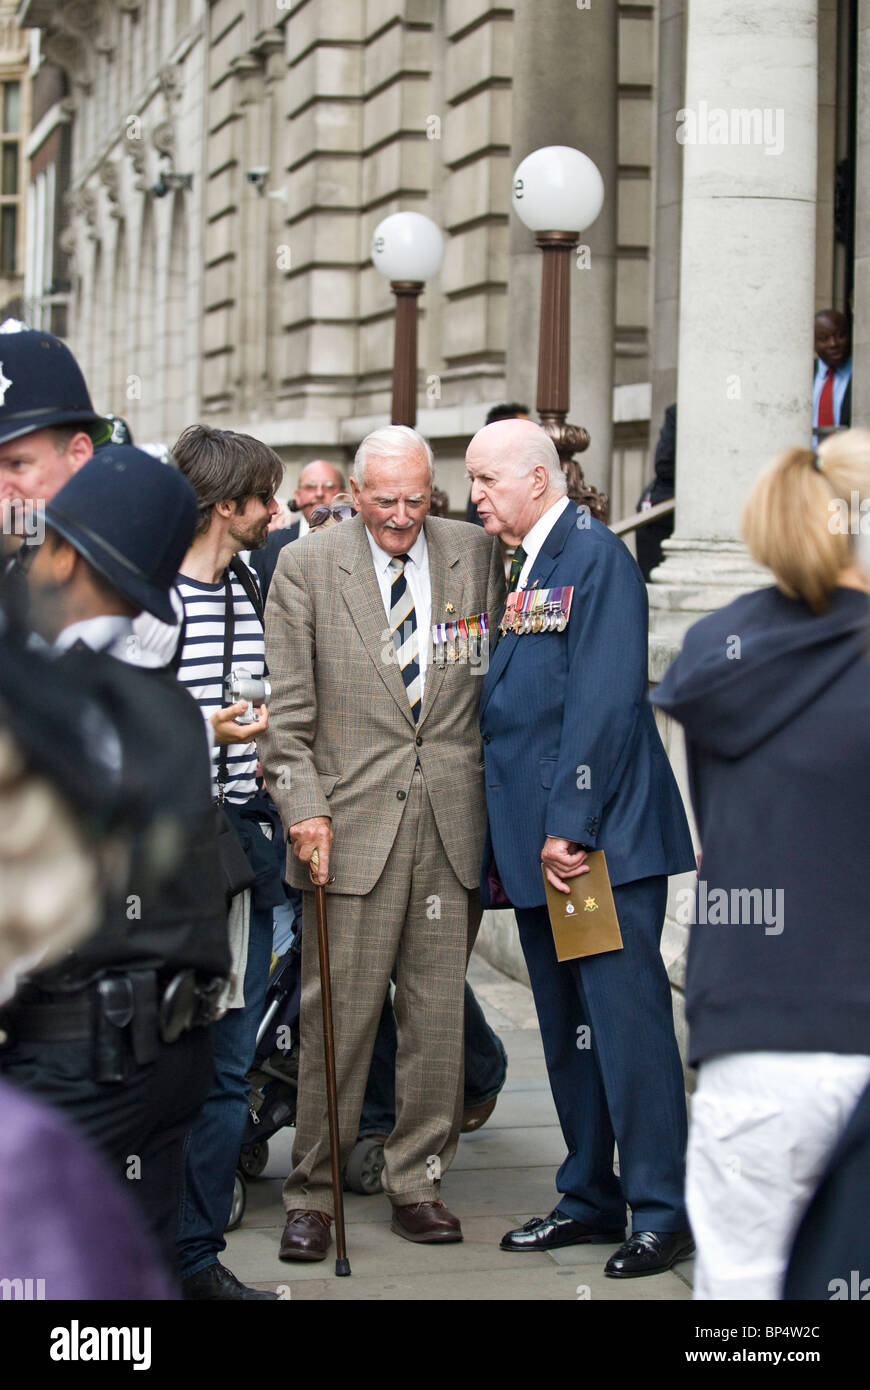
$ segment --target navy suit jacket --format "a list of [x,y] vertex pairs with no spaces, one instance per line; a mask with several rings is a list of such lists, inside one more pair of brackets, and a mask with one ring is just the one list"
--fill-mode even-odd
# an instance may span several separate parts
[[279,529],[269,533],[264,547],[251,551],[249,564],[258,576],[262,598],[264,605],[281,549],[287,544],[297,539],[299,532],[299,523],[297,519],[290,527]]
[[488,881],[492,858],[511,904],[529,908],[545,904],[540,855],[546,836],[556,836],[605,851],[612,885],[695,869],[695,859],[683,803],[657,730],[648,696],[648,597],[639,569],[624,544],[601,523],[570,502],[547,536],[527,582],[540,588],[574,585],[573,603],[567,628],[562,632],[503,636],[491,655],[481,694],[481,731],[484,745],[488,826],[481,885],[484,906],[492,906]]

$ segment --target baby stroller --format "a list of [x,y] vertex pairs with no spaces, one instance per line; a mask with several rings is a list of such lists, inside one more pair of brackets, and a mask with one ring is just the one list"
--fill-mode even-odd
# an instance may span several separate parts
[[[241,1223],[246,1203],[246,1180],[261,1176],[269,1160],[269,1140],[282,1128],[295,1124],[298,1080],[301,967],[300,933],[298,927],[284,953],[273,962],[252,1068],[249,1073],[249,1114],[240,1152],[229,1231]],[[360,1122],[358,1138],[345,1167],[345,1187],[364,1196],[380,1192],[384,1142],[393,1128],[395,1117],[395,1067],[396,1035],[391,999],[386,997],[375,1045]],[[468,983],[465,987],[466,1058],[464,1133],[480,1127],[490,1115],[507,1075],[507,1057],[500,1037],[490,1028]]]

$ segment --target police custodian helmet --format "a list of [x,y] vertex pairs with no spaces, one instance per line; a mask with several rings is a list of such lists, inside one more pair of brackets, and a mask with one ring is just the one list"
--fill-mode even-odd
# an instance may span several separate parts
[[193,538],[198,516],[197,497],[191,485],[176,467],[161,463],[150,454],[132,446],[110,445],[102,448],[78,470],[46,506],[44,519],[129,601],[169,625],[178,621],[168,593]]
[[91,437],[96,447],[110,437],[111,425],[95,411],[81,370],[68,347],[57,337],[45,331],[25,329],[0,333],[0,444],[37,430],[65,426],[78,426]]

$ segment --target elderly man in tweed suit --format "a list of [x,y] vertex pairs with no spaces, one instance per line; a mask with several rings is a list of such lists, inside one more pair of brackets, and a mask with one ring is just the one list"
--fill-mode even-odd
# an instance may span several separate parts
[[480,916],[471,894],[477,885],[485,824],[482,750],[476,722],[483,664],[460,641],[430,646],[431,629],[499,610],[505,594],[499,544],[475,526],[428,516],[433,460],[426,440],[407,427],[389,427],[367,436],[356,455],[352,488],[358,517],[284,548],[273,579],[266,613],[267,655],[272,684],[270,730],[259,746],[264,772],[290,839],[288,875],[305,892],[299,1098],[292,1171],[283,1188],[287,1219],[280,1251],[282,1259],[323,1259],[329,1246],[332,1210],[317,949],[309,863],[315,847],[320,858],[316,881],[329,884],[329,924],[340,1126],[345,1159],[354,1142],[383,998],[395,966],[397,1031],[396,1126],[385,1144],[383,1186],[393,1205],[393,1232],[420,1243],[462,1239],[460,1223],[439,1200],[439,1180],[455,1153],[463,1087],[463,992],[467,955]]

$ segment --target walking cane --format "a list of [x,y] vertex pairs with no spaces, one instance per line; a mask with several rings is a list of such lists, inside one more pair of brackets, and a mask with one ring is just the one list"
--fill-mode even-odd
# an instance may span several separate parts
[[[328,1116],[336,1229],[336,1251],[335,1276],[347,1276],[352,1274],[346,1250],[343,1199],[343,1185],[341,1169],[333,1024],[325,886],[314,884],[321,988]],[[311,855],[310,870],[318,871],[319,853],[315,848]]]

